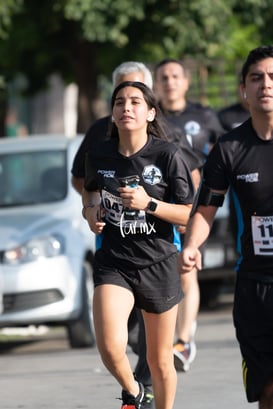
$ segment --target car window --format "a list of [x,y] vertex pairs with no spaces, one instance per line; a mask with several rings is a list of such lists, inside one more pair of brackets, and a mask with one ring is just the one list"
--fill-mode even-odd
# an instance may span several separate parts
[[67,172],[66,151],[62,150],[54,151],[39,151],[4,154],[0,155],[0,207],[16,206],[39,203],[55,202],[64,199],[67,193]]

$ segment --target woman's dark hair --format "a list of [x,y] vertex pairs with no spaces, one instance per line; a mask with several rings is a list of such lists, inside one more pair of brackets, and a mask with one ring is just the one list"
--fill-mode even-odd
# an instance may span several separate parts
[[[164,120],[161,111],[159,107],[155,96],[152,90],[142,82],[130,81],[126,81],[119,84],[114,90],[111,99],[111,108],[113,109],[118,92],[122,89],[126,87],[133,87],[139,89],[142,93],[145,101],[149,109],[155,108],[156,113],[153,122],[148,122],[147,131],[148,134],[152,134],[158,138],[167,140],[167,136],[164,127]],[[118,131],[117,126],[113,122],[111,132],[111,137],[115,137],[118,138]]]
[[249,53],[245,62],[243,65],[241,73],[242,83],[245,84],[246,77],[249,71],[249,69],[252,64],[256,64],[258,62],[267,58],[273,58],[273,45],[263,45],[254,49]]

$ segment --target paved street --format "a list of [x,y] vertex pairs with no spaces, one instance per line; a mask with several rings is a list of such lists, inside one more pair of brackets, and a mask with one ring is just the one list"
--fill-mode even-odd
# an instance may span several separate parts
[[[119,387],[103,367],[95,348],[80,350],[70,350],[66,340],[61,331],[47,337],[42,337],[37,341],[25,341],[18,344],[0,345],[0,375],[0,409],[39,409],[86,409],[120,409],[120,401],[115,399],[119,397],[120,391]],[[240,356],[231,320],[231,304],[223,302],[221,308],[214,312],[208,312],[202,311],[199,316],[196,338],[198,350],[196,359],[188,373],[179,373],[177,396],[174,409],[238,409],[257,408],[256,404],[251,405],[246,402],[241,377]],[[133,365],[136,360],[135,354],[129,352]]]

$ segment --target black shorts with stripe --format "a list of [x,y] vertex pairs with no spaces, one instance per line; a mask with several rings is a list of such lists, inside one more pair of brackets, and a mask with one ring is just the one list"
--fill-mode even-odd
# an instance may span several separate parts
[[273,377],[273,276],[259,276],[259,280],[256,276],[249,274],[249,278],[242,277],[238,277],[236,282],[233,315],[237,338],[241,349],[242,359],[243,379],[248,402],[252,402],[259,401],[263,389],[269,379]]

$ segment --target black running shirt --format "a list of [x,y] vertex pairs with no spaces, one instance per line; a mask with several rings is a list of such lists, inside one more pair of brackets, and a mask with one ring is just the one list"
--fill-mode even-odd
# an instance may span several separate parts
[[109,116],[101,118],[96,121],[91,125],[86,134],[76,154],[73,162],[71,171],[74,177],[79,178],[85,178],[85,165],[84,167],[86,153],[93,149],[96,144],[101,142],[109,138],[111,120]]
[[238,272],[254,272],[273,275],[273,140],[265,141],[258,137],[249,119],[240,126],[220,138],[210,154],[204,167],[204,182],[213,189],[227,189],[229,184],[235,194],[235,203],[238,220],[240,240],[239,250],[242,256],[238,264]]
[[[97,144],[109,139],[110,138],[111,120],[111,116],[107,116],[97,120],[91,125],[86,134],[75,156],[72,167],[71,171],[74,177],[79,178],[85,178],[85,170],[84,166],[85,156],[86,153],[92,151]],[[188,141],[184,139],[178,146],[181,148],[181,154],[183,158],[186,162],[190,170],[191,171],[201,166],[199,159],[194,153],[191,146]],[[165,123],[166,133],[171,141],[175,139],[172,128],[166,125]]]
[[228,132],[234,128],[240,125],[248,119],[250,115],[249,111],[245,109],[243,105],[241,103],[237,103],[232,105],[231,105],[220,110],[219,109],[218,116],[220,121],[222,125],[226,132]]
[[175,145],[151,136],[146,144],[139,152],[127,158],[118,152],[118,139],[111,139],[97,146],[86,156],[86,169],[85,188],[90,191],[98,189],[101,191],[103,205],[106,211],[106,224],[104,228],[101,248],[97,251],[96,256],[98,260],[111,266],[130,269],[141,268],[154,264],[177,252],[176,247],[173,243],[173,225],[141,210],[134,215],[128,215],[125,208],[123,209],[117,188],[123,184],[125,179],[129,180],[139,176],[139,185],[142,185],[149,196],[162,201],[180,204],[190,204],[193,200],[194,190],[189,170],[178,149]]
[[187,101],[185,109],[181,111],[170,111],[164,110],[162,106],[160,105],[164,116],[168,123],[173,127],[174,131],[173,135],[170,135],[171,141],[179,145],[182,144],[184,139],[186,138],[192,147],[193,151],[198,157],[202,166],[211,147],[224,132],[219,120],[216,112],[209,107],[205,107],[198,103],[194,103],[190,101]]

